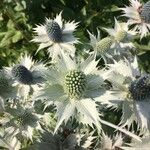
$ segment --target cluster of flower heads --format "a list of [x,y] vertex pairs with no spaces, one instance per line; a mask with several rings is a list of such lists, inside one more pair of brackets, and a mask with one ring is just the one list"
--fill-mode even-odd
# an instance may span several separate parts
[[[53,19],[46,18],[45,24],[35,26],[34,31],[36,35],[31,42],[39,43],[38,51],[43,49],[48,51],[48,53],[51,58],[51,64],[50,66],[40,61],[36,62],[27,54],[21,56],[17,63],[3,68],[0,72],[0,138],[0,146],[12,150],[18,150],[23,147],[23,143],[29,143],[28,149],[42,150],[46,150],[50,148],[54,150],[73,150],[93,148],[97,150],[113,149],[135,149],[139,146],[145,150],[150,145],[149,141],[150,131],[150,75],[140,70],[138,64],[138,57],[134,55],[135,47],[132,42],[137,34],[142,38],[148,34],[150,29],[150,1],[142,5],[138,0],[130,0],[130,6],[118,9],[123,11],[123,16],[128,18],[127,22],[121,22],[114,18],[115,23],[114,28],[103,28],[109,35],[104,38],[100,38],[100,30],[97,28],[97,36],[93,35],[90,31],[87,31],[89,35],[89,44],[92,48],[85,53],[87,57],[83,59],[76,55],[76,50],[75,45],[80,43],[79,39],[74,36],[74,32],[79,24],[74,21],[68,22],[62,19],[62,12]],[[111,123],[103,119],[103,109],[110,109],[117,110],[122,112],[120,123],[117,125]],[[118,134],[110,137],[103,131],[102,124],[103,124],[122,132],[125,135]],[[128,146],[124,146],[123,135],[131,136],[137,142],[133,142]],[[103,59],[105,67],[100,69],[98,56]],[[137,131],[138,135],[131,133]],[[71,123],[71,127],[66,126]],[[74,130],[70,131],[75,125]]]

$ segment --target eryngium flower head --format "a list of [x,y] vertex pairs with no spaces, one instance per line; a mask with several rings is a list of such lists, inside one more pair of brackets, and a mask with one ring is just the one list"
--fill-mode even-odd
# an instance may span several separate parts
[[114,40],[110,37],[106,37],[102,39],[100,37],[100,32],[101,31],[97,30],[98,34],[97,37],[92,34],[88,31],[88,33],[90,37],[90,44],[92,47],[94,51],[94,53],[97,52],[97,54],[101,56],[105,62],[106,64],[107,62],[107,60],[112,59],[113,55],[112,57],[113,53],[113,48],[112,50],[113,42]]
[[111,37],[113,40],[114,38],[113,43],[114,43],[113,48],[118,50],[118,53],[121,53],[121,50],[124,50],[124,54],[127,50],[128,49],[130,49],[134,47],[134,46],[131,41],[134,37],[136,34],[136,32],[131,30],[129,30],[129,24],[124,22],[118,22],[116,18],[115,19],[115,24],[114,28],[104,28],[104,30],[106,30]]
[[44,81],[43,77],[44,73],[46,70],[46,68],[44,64],[40,62],[37,62],[33,61],[31,57],[26,55],[20,57],[18,63],[16,64],[11,67],[7,67],[6,69],[9,74],[10,74],[14,81],[15,81],[14,86],[17,87],[18,91],[18,96],[21,97],[27,98],[28,97],[30,92],[35,90],[39,88],[39,84],[42,84],[43,80]]
[[46,80],[45,84],[41,85],[42,87],[33,94],[33,99],[38,100],[40,99],[45,105],[45,109],[49,105],[55,104],[56,108],[57,124],[54,133],[55,133],[62,123],[67,123],[70,118],[75,118],[78,122],[92,127],[96,126],[99,131],[101,130],[101,123],[110,126],[119,130],[137,139],[140,139],[132,134],[104,120],[100,119],[100,113],[97,109],[99,103],[96,103],[103,94],[105,90],[103,87],[103,78],[104,70],[98,70],[97,67],[98,61],[95,60],[96,55],[91,55],[84,61],[77,63],[67,55],[66,56],[63,52],[61,57],[55,65],[54,67],[50,68],[45,75],[45,80]]
[[131,91],[131,96],[132,96],[134,100],[139,101],[146,100],[144,99],[150,98],[150,76],[148,75],[144,75],[146,76],[143,76],[139,78],[132,82],[129,88],[130,93]]
[[130,0],[131,6],[127,6],[124,8],[119,8],[124,11],[122,12],[124,13],[123,16],[125,16],[130,19],[128,20],[129,24],[135,24],[135,30],[137,30],[141,36],[141,38],[142,38],[148,34],[149,33],[150,25],[150,1],[146,2],[148,3],[142,4],[138,1],[140,0]]
[[79,99],[81,97],[85,95],[83,95],[86,89],[87,84],[86,77],[86,76],[82,71],[72,70],[68,72],[65,77],[65,90],[68,94],[70,98],[75,98]]
[[145,74],[141,75],[141,72],[139,71],[137,61],[135,57],[134,62],[131,62],[125,59],[126,60],[121,60],[118,62],[113,63],[115,64],[109,64],[108,67],[109,68],[107,73],[105,74],[105,78],[112,84],[112,88],[109,90],[101,97],[100,102],[103,104],[107,104],[109,108],[110,107],[113,107],[119,109],[121,105],[122,107],[122,118],[120,123],[126,125],[130,127],[133,123],[135,120],[142,134],[142,132],[150,131],[150,121],[149,117],[150,111],[149,107],[150,105],[150,92],[149,75]]
[[114,28],[104,28],[104,30],[106,30],[108,32],[109,36],[102,39],[100,39],[100,31],[98,30],[97,29],[98,33],[97,37],[93,35],[88,31],[90,38],[90,45],[93,47],[94,51],[97,51],[97,54],[101,55],[101,56],[104,60],[107,65],[108,62],[112,62],[113,58],[114,59],[116,60],[116,56],[119,56],[119,58],[124,57],[130,55],[129,50],[130,49],[134,47],[133,43],[131,41],[136,34],[136,32],[128,29],[128,23],[119,23],[115,18],[115,24]]
[[66,56],[63,52],[61,58],[57,63],[54,68],[50,68],[48,72],[45,77],[46,83],[38,92],[34,94],[35,99],[40,99],[45,102],[46,106],[54,103],[54,106],[55,104],[57,110],[56,114],[58,117],[58,122],[56,127],[55,130],[56,131],[63,121],[67,122],[70,117],[74,117],[74,115],[77,115],[79,120],[78,121],[83,123],[84,124],[89,124],[92,128],[94,123],[100,130],[101,128],[99,122],[99,113],[97,109],[97,105],[94,100],[100,96],[103,92],[102,83],[103,85],[103,79],[102,77],[103,71],[99,70],[97,70],[97,65],[98,61],[95,61],[95,55],[93,55],[88,58],[83,62],[78,64],[68,56]]
[[33,77],[31,71],[28,70],[25,66],[21,65],[15,65],[12,69],[11,71],[14,78],[18,81],[23,84],[25,84],[29,85],[33,83]]
[[48,53],[49,51],[51,58],[52,56],[52,60],[57,59],[58,55],[60,55],[60,51],[64,50],[63,51],[73,56],[74,56],[75,52],[75,49],[74,44],[78,42],[77,38],[74,37],[73,32],[74,32],[76,28],[78,23],[73,22],[75,21],[69,22],[65,22],[62,18],[62,13],[61,13],[55,17],[57,18],[51,19],[46,19],[45,24],[43,25],[37,25],[37,27],[33,29],[37,34],[32,41],[35,42],[40,43],[40,45],[37,51],[38,51],[44,48],[48,48]]
[[33,109],[31,103],[30,105],[26,105],[22,106],[19,104],[17,104],[16,108],[9,108],[7,107],[5,111],[5,118],[1,120],[1,122],[3,126],[6,130],[9,129],[8,132],[8,134],[10,134],[9,132],[13,132],[13,136],[17,135],[24,136],[31,139],[32,141],[33,131],[37,129],[41,129],[40,126],[39,122],[40,116],[36,114],[35,113]]
[[46,30],[47,34],[51,41],[52,40],[54,42],[58,42],[58,43],[62,41],[62,31],[58,23],[53,20],[50,20],[46,22]]

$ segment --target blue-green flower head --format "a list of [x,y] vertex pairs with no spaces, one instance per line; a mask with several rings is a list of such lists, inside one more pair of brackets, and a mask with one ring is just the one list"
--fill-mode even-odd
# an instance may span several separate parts
[[84,93],[86,89],[87,83],[86,75],[81,71],[76,70],[72,70],[68,72],[65,77],[65,84],[64,82],[65,89],[70,98],[77,98],[77,99],[83,96]]
[[52,40],[54,42],[59,42],[57,43],[62,42],[62,31],[59,25],[56,21],[52,20],[47,20],[46,23],[46,30],[47,34],[51,41]]

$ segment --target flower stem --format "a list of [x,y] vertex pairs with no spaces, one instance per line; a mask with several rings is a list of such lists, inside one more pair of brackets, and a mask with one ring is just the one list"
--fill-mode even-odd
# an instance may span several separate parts
[[129,131],[127,131],[127,130],[115,125],[111,123],[101,119],[100,122],[103,124],[113,128],[120,131],[133,138],[141,142],[141,138],[138,136]]

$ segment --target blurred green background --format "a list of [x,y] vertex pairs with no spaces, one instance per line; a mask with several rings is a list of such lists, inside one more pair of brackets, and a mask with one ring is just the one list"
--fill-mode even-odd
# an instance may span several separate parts
[[[83,47],[87,45],[89,41],[89,36],[88,38],[87,30],[91,31],[92,33],[96,34],[96,28],[101,29],[101,38],[107,36],[106,32],[105,32],[100,28],[105,27],[114,27],[114,17],[122,21],[126,21],[124,17],[120,17],[121,11],[116,10],[119,7],[123,7],[129,4],[129,0],[1,0],[0,5],[0,69],[3,66],[7,66],[15,62],[21,53],[28,53],[33,56],[33,58],[40,60],[45,60],[48,58],[47,53],[44,49],[36,54],[35,55],[38,45],[30,42],[34,35],[33,32],[33,28],[37,24],[43,24],[45,21],[45,17],[53,18],[59,13],[63,10],[62,16],[67,21],[71,20],[75,20],[76,22],[80,22],[79,26],[75,32],[76,36],[80,39],[80,41],[84,43],[77,46],[77,50],[82,53]],[[140,41],[139,37],[135,38],[136,52],[140,59],[140,65],[146,72],[150,72],[150,35]],[[141,2],[146,2],[149,0],[144,0]]]

